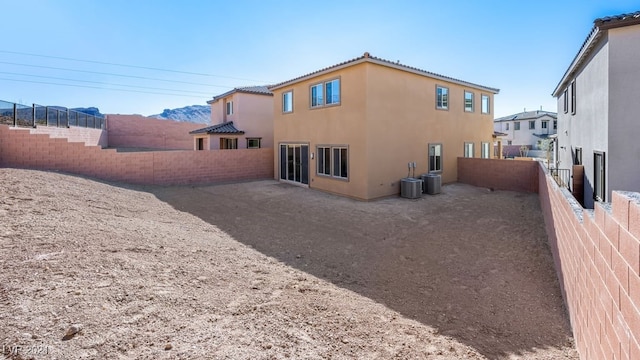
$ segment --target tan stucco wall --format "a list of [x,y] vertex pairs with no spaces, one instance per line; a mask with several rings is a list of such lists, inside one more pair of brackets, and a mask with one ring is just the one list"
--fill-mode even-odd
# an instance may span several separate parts
[[[279,178],[279,161],[278,144],[289,142],[310,143],[310,153],[317,153],[316,145],[349,145],[349,181],[316,175],[316,156],[310,162],[310,187],[361,199],[371,199],[399,193],[399,180],[407,175],[407,163],[414,160],[417,164],[416,176],[427,171],[428,143],[443,143],[443,182],[454,182],[457,177],[456,157],[463,155],[464,142],[475,142],[475,157],[480,157],[480,145],[482,141],[493,143],[493,93],[483,92],[490,97],[490,114],[481,114],[480,107],[482,91],[371,63],[361,63],[274,90],[274,175]],[[341,105],[310,109],[310,85],[329,80],[340,77]],[[435,99],[436,84],[449,87],[449,111],[436,110]],[[282,93],[293,89],[294,108],[292,113],[282,114]],[[474,92],[475,113],[464,112],[464,89]]]
[[[246,148],[247,145],[246,138],[261,138],[261,148],[269,148],[273,147],[273,115],[274,101],[272,96],[236,92],[227,97],[211,103],[211,116],[212,124],[218,124],[225,122],[233,121],[236,128],[245,132],[245,135],[231,135],[222,137],[234,138],[238,138],[238,148]],[[220,135],[210,140],[211,145],[210,149],[219,149],[219,141]],[[233,114],[225,116],[226,108],[226,102],[233,101]]]

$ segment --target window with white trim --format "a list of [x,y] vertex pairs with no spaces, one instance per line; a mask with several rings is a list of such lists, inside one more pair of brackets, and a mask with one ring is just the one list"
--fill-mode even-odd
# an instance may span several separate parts
[[469,158],[473,158],[474,156],[474,143],[470,142],[465,142],[464,145],[464,157]]
[[448,109],[448,88],[440,86],[436,86],[436,107],[437,109],[446,110]]
[[283,93],[283,97],[282,110],[283,113],[289,113],[293,111],[293,92],[292,90]]
[[484,114],[489,114],[490,112],[490,98],[488,95],[484,95],[484,93],[481,97],[481,112]]
[[564,108],[563,106],[564,113],[568,113],[568,106],[569,102],[568,97],[568,89],[565,89],[563,93],[563,102]]
[[509,130],[510,126],[510,124],[508,123],[506,123],[506,130]]
[[490,158],[490,143],[488,142],[482,142],[481,145],[481,158]]
[[535,128],[535,120],[531,120],[530,122],[529,120],[529,128],[530,130],[534,130]]
[[514,122],[514,131],[520,130],[520,122]]
[[233,113],[233,103],[232,101],[228,101],[227,103],[226,101],[226,115],[232,115]]
[[248,138],[246,139],[247,143],[247,149],[257,149],[261,148],[261,138]]
[[310,100],[312,108],[316,107],[320,107],[330,105],[335,105],[340,104],[341,98],[340,79],[334,79],[326,82],[313,85],[310,88]]
[[543,120],[542,122],[541,120],[541,128],[544,129],[548,129],[548,122],[547,120]]
[[344,179],[348,179],[348,147],[344,146],[317,146],[317,174],[327,176]]
[[464,91],[464,99],[465,111],[468,112],[473,112],[474,110],[474,92]]

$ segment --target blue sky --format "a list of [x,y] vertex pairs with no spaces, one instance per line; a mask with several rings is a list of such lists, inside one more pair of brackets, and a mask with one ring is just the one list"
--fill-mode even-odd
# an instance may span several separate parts
[[[494,104],[495,116],[499,117],[529,109],[556,110],[556,102],[550,95],[591,29],[596,18],[640,10],[638,0],[522,1],[467,0],[453,1],[286,1],[225,1],[41,0],[3,1],[2,8],[0,59],[0,100],[22,103],[74,107],[96,106],[104,113],[151,115],[165,109],[205,103],[207,99],[235,87],[279,82],[362,55],[366,51],[376,56],[444,75],[500,89]],[[170,70],[174,72],[137,68],[130,66]],[[59,57],[95,62],[66,60]]]

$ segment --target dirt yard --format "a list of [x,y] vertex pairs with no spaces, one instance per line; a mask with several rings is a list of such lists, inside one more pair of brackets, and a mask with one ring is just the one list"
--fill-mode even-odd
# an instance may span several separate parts
[[459,184],[444,186],[442,194],[415,200],[392,198],[365,203],[271,181],[200,187],[139,187],[98,182],[79,177],[36,171],[0,169],[0,347],[9,359],[285,359],[577,359],[547,244],[536,195],[487,190]]

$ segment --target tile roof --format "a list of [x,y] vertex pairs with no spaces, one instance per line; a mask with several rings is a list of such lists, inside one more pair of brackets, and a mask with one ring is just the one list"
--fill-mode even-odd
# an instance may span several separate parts
[[273,96],[273,93],[270,91],[268,86],[264,85],[262,86],[258,86],[238,87],[219,95],[214,96],[212,100],[207,101],[208,104],[214,103],[220,99],[228,96],[234,93],[246,93],[251,94],[262,95]]
[[218,124],[203,128],[191,131],[189,134],[244,134],[244,131],[238,129],[234,126],[232,121]]
[[594,20],[594,26],[588,35],[574,58],[558,84],[552,93],[552,96],[557,97],[573,75],[579,66],[586,60],[599,39],[601,38],[604,31],[614,28],[640,24],[640,11],[635,12],[605,17]]
[[497,94],[499,93],[499,89],[472,83],[446,76],[424,70],[384,59],[372,56],[366,51],[362,56],[333,65],[277,84],[269,86],[270,91],[276,89],[326,73],[365,62],[373,63],[429,77],[462,85],[480,89]]
[[531,119],[535,119],[539,118],[543,116],[549,116],[557,120],[557,113],[547,111],[537,110],[535,111],[522,112],[520,113],[511,115],[494,119],[494,122],[513,121],[527,120]]

